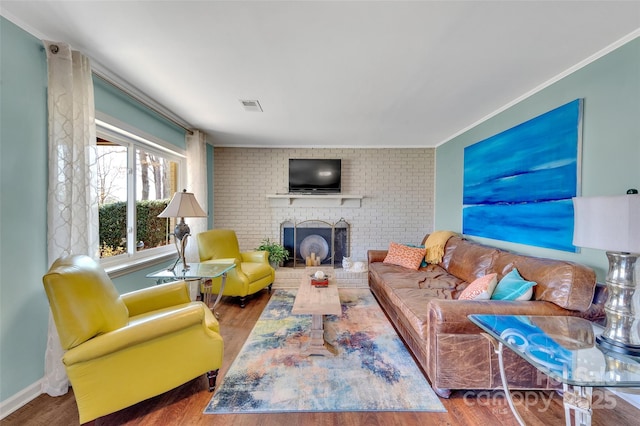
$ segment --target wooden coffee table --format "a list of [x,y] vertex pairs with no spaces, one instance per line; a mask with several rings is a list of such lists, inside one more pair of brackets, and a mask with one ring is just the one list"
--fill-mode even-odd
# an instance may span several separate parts
[[309,345],[303,351],[303,355],[335,355],[338,351],[324,339],[324,315],[342,315],[342,309],[336,282],[333,276],[329,276],[329,285],[324,288],[311,286],[311,277],[305,270],[302,281],[296,296],[292,310],[292,314],[299,315],[312,315],[312,322]]

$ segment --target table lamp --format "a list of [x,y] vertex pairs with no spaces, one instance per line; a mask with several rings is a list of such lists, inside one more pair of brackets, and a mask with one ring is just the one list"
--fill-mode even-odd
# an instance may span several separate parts
[[208,215],[199,205],[193,193],[188,193],[185,188],[182,192],[176,192],[168,205],[158,216],[161,218],[172,218],[170,217],[180,218],[180,222],[176,224],[174,231],[174,240],[178,254],[178,258],[169,270],[174,270],[179,260],[182,260],[183,266],[183,271],[190,269],[185,258],[185,250],[187,243],[188,236],[190,235],[190,229],[183,219],[186,217],[205,217]]
[[574,211],[574,231],[573,242],[574,246],[605,250],[609,264],[606,280],[608,295],[605,305],[606,323],[605,330],[596,340],[601,349],[633,356],[640,356],[640,294],[636,294],[635,268],[637,259],[640,255],[640,196],[636,190],[629,190],[625,196],[573,197]]

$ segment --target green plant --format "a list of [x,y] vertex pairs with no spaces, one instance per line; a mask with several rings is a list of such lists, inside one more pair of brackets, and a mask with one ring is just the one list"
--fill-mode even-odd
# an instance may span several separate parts
[[256,250],[269,252],[269,263],[279,264],[285,260],[289,260],[289,251],[280,244],[275,242],[271,242],[269,238],[267,238],[262,240],[260,246],[256,248]]
[[[113,256],[126,253],[127,239],[127,207],[126,202],[115,202],[99,206],[99,233],[101,258]],[[164,210],[169,202],[169,200],[142,200],[136,202],[136,227],[137,233],[135,241],[144,241],[144,247],[149,248],[161,246],[169,243],[167,239],[167,220],[163,218],[158,218],[158,214]]]

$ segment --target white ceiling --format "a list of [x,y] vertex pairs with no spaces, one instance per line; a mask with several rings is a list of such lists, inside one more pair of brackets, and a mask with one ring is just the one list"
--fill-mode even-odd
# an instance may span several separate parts
[[[640,1],[226,1],[0,1],[1,14],[39,38],[67,42],[91,58],[96,64],[167,108],[195,128],[205,131],[215,146],[292,147],[434,147],[613,47],[640,35]],[[244,112],[239,99],[258,99],[265,112]]]

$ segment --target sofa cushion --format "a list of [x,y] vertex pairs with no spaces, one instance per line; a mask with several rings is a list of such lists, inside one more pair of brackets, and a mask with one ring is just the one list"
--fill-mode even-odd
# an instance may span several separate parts
[[466,288],[462,292],[459,297],[460,300],[490,300],[497,284],[497,273],[492,273],[476,279]]
[[503,277],[497,285],[491,297],[494,300],[530,300],[533,293],[533,287],[538,283],[531,281],[526,281],[521,277],[516,268],[513,269],[513,270]]
[[385,286],[393,289],[398,288],[425,288],[430,287],[455,288],[463,281],[449,274],[443,269],[436,265],[430,265],[426,268],[422,268],[416,271],[405,268],[401,266],[391,264],[375,262],[369,264],[369,274],[371,277],[370,281],[375,280],[375,281],[384,282]]
[[429,330],[428,323],[429,301],[435,298],[440,299],[452,299],[451,290],[443,289],[415,289],[401,288],[388,292],[388,296],[395,309],[399,311],[398,317],[403,318],[418,336],[422,341],[427,341]]
[[499,250],[495,248],[475,243],[456,237],[452,237],[448,241],[443,262],[447,262],[445,268],[448,272],[469,283],[473,282],[475,279],[486,275],[493,272],[492,267],[494,259],[498,254]]
[[411,247],[401,244],[391,242],[389,248],[388,252],[383,262],[384,263],[392,264],[405,267],[409,269],[416,270],[420,267],[422,261],[425,255],[425,248]]

